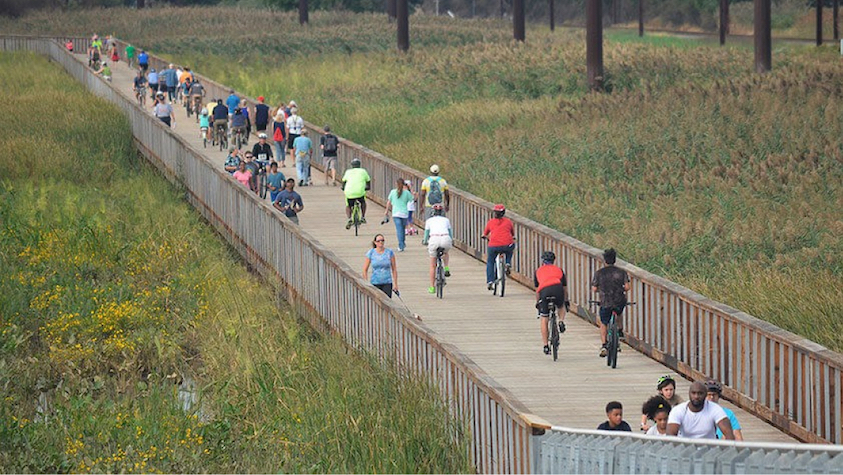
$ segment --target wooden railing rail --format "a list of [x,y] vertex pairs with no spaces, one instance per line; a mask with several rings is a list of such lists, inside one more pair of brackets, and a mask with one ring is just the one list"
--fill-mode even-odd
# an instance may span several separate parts
[[138,150],[171,181],[185,188],[190,202],[247,261],[269,281],[300,314],[312,320],[317,327],[326,327],[342,335],[349,344],[378,356],[382,360],[396,365],[404,372],[422,375],[437,387],[445,403],[467,430],[469,456],[477,470],[484,473],[531,473],[533,420],[523,405],[452,345],[440,342],[436,334],[404,309],[387,299],[328,249],[239,184],[216,163],[212,163],[199,152],[103,79],[93,74],[81,57],[67,53],[59,43],[46,38],[28,37],[0,37],[3,50],[26,50],[40,52],[61,65],[92,92],[120,107],[128,117]]

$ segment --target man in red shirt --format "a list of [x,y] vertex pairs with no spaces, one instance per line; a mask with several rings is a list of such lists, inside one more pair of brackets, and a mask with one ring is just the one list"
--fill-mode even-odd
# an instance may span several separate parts
[[552,251],[544,251],[541,256],[542,264],[535,272],[534,281],[537,291],[537,307],[539,311],[541,333],[543,344],[543,350],[545,354],[550,354],[550,348],[548,344],[548,325],[549,311],[547,297],[554,296],[557,308],[565,307],[566,312],[559,312],[559,330],[561,334],[565,331],[564,318],[569,306],[567,295],[567,278],[562,269],[554,264],[556,257]]
[[486,272],[487,288],[492,291],[495,278],[495,262],[499,254],[505,254],[506,268],[507,275],[510,273],[511,263],[514,247],[514,230],[513,223],[509,219],[504,217],[505,211],[505,207],[501,204],[494,205],[494,217],[486,224],[482,238],[488,239],[488,252]]

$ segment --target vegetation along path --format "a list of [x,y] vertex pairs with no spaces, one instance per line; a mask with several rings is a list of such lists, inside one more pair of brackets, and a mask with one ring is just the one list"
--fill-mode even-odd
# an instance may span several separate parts
[[[0,99],[28,112],[5,119],[0,144],[4,152],[0,160],[0,473],[275,473],[448,473],[472,471],[465,446],[452,437],[456,431],[433,391],[388,369],[362,355],[350,354],[339,337],[323,337],[311,331],[285,306],[279,308],[270,288],[254,277],[164,178],[143,165],[133,147],[129,123],[117,108],[95,97],[56,66],[33,54],[0,52]],[[120,69],[115,84],[129,84]]]
[[[654,394],[657,378],[668,372],[666,368],[627,347],[621,355],[618,368],[612,371],[598,355],[599,337],[596,328],[572,315],[561,345],[559,361],[555,363],[541,352],[532,290],[516,285],[509,286],[505,299],[494,297],[485,289],[485,265],[460,252],[452,251],[451,268],[453,275],[448,281],[444,299],[440,300],[427,293],[428,265],[427,254],[418,237],[409,237],[406,252],[397,254],[401,295],[405,303],[447,342],[455,345],[502,385],[508,389],[534,413],[555,424],[581,428],[594,428],[605,419],[604,405],[614,398],[624,403],[628,420],[635,421],[643,400]],[[345,229],[344,199],[339,187],[324,186],[324,176],[314,170],[314,186],[295,189],[302,195],[305,207],[299,217],[301,226],[354,268],[362,269],[364,253],[370,248],[374,233],[384,233],[389,248],[397,249],[394,225],[377,225],[385,210],[369,202],[369,224],[364,225],[359,237]],[[222,168],[226,154],[210,147],[204,150],[196,123],[185,116],[183,108],[177,107],[175,132],[205,154],[208,159]],[[745,412],[734,408],[744,427],[744,434],[748,440],[793,441],[789,437]],[[126,97],[131,97],[132,72],[121,62],[115,69],[113,83]],[[687,397],[688,385],[681,381],[677,391]],[[288,176],[296,176],[289,166],[280,170]]]

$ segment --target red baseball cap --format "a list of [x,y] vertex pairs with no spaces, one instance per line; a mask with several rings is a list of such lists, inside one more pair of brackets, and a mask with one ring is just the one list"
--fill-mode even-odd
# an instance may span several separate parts
[[259,96],[257,99],[258,101],[263,102],[265,100],[264,96]]

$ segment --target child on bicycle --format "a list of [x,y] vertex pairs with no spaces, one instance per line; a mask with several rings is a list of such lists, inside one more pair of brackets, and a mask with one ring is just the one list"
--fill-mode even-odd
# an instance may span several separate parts
[[549,334],[548,319],[550,315],[548,298],[552,296],[555,300],[555,304],[559,309],[564,304],[566,312],[559,312],[558,317],[559,332],[564,334],[565,330],[564,318],[569,306],[567,295],[567,278],[563,270],[554,264],[557,255],[551,251],[544,251],[541,256],[542,265],[535,271],[534,282],[536,289],[536,306],[538,314],[544,354],[550,355],[551,351],[548,341]]
[[592,280],[592,292],[599,292],[600,298],[600,308],[599,312],[602,347],[599,356],[605,358],[608,352],[607,347],[608,326],[614,312],[618,317],[617,321],[619,338],[623,340],[623,322],[622,315],[627,303],[626,293],[630,288],[630,282],[627,272],[615,266],[617,252],[613,249],[606,249],[603,255],[606,266],[596,272]]
[[445,215],[444,207],[441,203],[437,203],[432,206],[433,215],[425,221],[425,230],[422,244],[427,245],[430,258],[430,286],[428,290],[430,294],[436,294],[435,283],[435,273],[437,253],[437,249],[441,247],[445,250],[443,255],[444,275],[450,277],[449,260],[448,250],[452,247],[453,237],[453,233],[449,219]]
[[199,119],[200,137],[204,138],[209,141],[211,140],[210,133],[210,117],[207,108],[202,108]]

